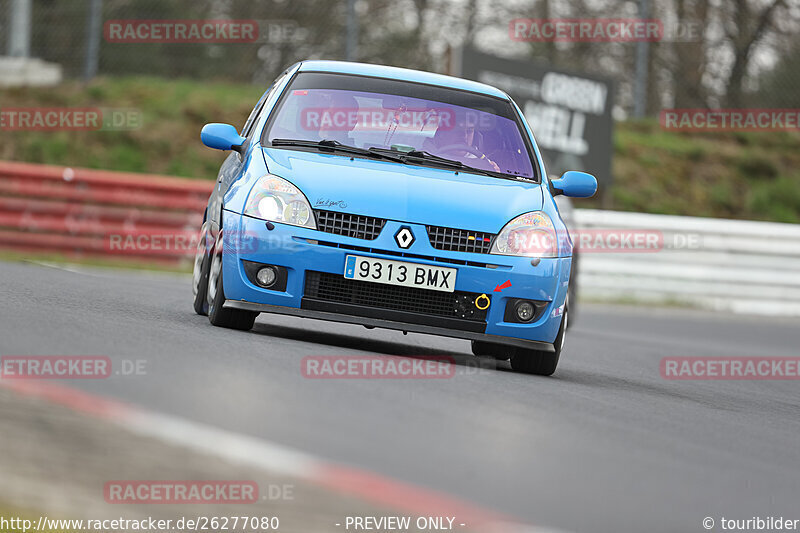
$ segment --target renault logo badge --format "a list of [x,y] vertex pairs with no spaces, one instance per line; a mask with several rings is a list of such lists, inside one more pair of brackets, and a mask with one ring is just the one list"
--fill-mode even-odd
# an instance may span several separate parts
[[406,226],[402,226],[394,236],[395,240],[400,248],[407,249],[412,245],[415,240],[415,238],[410,228]]

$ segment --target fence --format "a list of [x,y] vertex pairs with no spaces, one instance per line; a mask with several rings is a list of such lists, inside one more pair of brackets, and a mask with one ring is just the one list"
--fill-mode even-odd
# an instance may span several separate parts
[[579,277],[582,294],[593,299],[684,304],[707,308],[752,314],[800,316],[800,225],[592,210],[575,210],[576,225],[583,228],[654,230],[663,234],[664,247],[653,253],[585,253],[581,255]]
[[[254,83],[265,87],[285,68],[296,61],[312,56],[341,57],[344,50],[343,33],[345,6],[342,2],[255,2],[251,0],[218,1],[214,0],[81,0],[26,1],[30,6],[30,33],[29,56],[59,65],[67,78],[91,77],[96,73],[104,76],[135,75],[213,79]],[[136,42],[116,41],[106,34],[106,23],[114,21],[194,21],[245,20],[254,22],[257,26],[256,38],[229,42]],[[16,55],[5,37],[14,32],[12,0],[0,0],[0,55]]]
[[213,183],[170,177],[80,169],[12,162],[0,162],[0,248],[25,253],[49,251],[80,257],[115,257],[129,261],[176,264],[192,256],[194,251],[190,239],[195,239]]

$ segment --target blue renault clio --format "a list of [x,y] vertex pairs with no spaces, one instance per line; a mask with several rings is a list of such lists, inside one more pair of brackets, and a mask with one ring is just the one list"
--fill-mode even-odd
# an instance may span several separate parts
[[564,342],[570,306],[568,298],[572,260],[572,243],[553,196],[590,197],[596,193],[597,181],[589,174],[572,171],[555,180],[549,180],[532,132],[515,103],[504,92],[484,84],[436,74],[384,66],[330,61],[305,61],[288,68],[262,96],[240,132],[226,124],[207,124],[200,135],[207,147],[229,151],[208,204],[194,265],[193,286],[195,312],[208,315],[212,325],[249,331],[259,313],[273,313],[471,340],[474,354],[510,361],[514,370],[548,376],[555,371]]

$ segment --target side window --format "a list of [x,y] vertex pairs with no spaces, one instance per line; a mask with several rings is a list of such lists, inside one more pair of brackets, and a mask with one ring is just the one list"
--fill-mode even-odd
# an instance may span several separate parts
[[241,135],[249,138],[260,114],[266,102],[272,95],[283,80],[286,74],[284,73],[280,76],[279,76],[262,96],[252,111],[242,129]]
[[273,84],[262,96],[252,111],[242,129],[241,135],[244,137],[249,137],[254,123],[256,118],[260,112],[268,96],[272,91],[276,84]]

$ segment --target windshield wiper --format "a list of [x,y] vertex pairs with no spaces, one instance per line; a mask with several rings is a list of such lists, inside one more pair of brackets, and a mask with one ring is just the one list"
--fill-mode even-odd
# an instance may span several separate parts
[[[407,156],[415,159],[429,161],[434,163],[454,167],[452,168],[467,169],[472,168],[460,161],[441,157],[432,154],[426,151],[418,150],[414,150],[407,152]],[[480,170],[479,168],[474,170]]]
[[448,159],[433,155],[428,152],[419,150],[412,150],[406,151],[376,147],[372,147],[368,149],[371,152],[383,155],[391,155],[405,160],[409,158],[416,160],[422,160],[450,167],[459,169],[468,167],[461,162],[456,160]]
[[457,160],[453,160],[434,155],[426,151],[412,150],[407,155],[418,159],[452,167],[467,172],[471,172],[504,179],[508,179],[516,181],[532,181],[524,177],[480,168],[467,165],[462,162]]
[[359,148],[354,146],[346,145],[336,140],[327,139],[319,141],[313,141],[298,139],[274,139],[270,142],[272,146],[294,146],[316,148],[322,151],[328,151],[332,152],[336,151],[360,155],[370,157],[376,157],[402,163],[404,162],[401,158],[393,155],[374,152],[370,150]]
[[417,163],[429,163],[467,172],[477,173],[493,177],[499,177],[509,179],[515,179],[508,176],[495,172],[467,165],[460,161],[440,157],[421,150],[411,150],[406,152],[383,148],[371,147],[370,151],[381,154],[395,154],[403,159],[403,162],[408,163],[410,159]]

